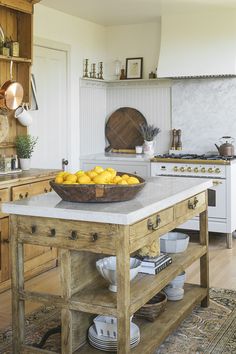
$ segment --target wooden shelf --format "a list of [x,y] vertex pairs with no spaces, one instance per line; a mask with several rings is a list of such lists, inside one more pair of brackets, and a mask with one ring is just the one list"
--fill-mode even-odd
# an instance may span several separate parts
[[[152,353],[164,340],[182,321],[192,310],[207,294],[207,290],[197,285],[189,284],[185,284],[185,294],[183,299],[179,301],[168,301],[166,309],[154,322],[150,322],[145,320],[134,320],[134,322],[138,324],[139,328],[140,328],[141,340],[137,347],[131,350],[131,353],[137,354]],[[95,354],[102,353],[102,351],[96,349],[91,346],[87,343],[81,348],[75,351],[74,354]]]
[[[139,274],[131,283],[131,299],[130,314],[132,314],[136,311],[152,297],[161,290],[164,286],[196,260],[202,256],[207,252],[207,248],[198,244],[190,243],[187,249],[184,253],[173,255],[173,263],[156,275],[151,275]],[[116,316],[116,294],[109,291],[107,282],[102,281],[99,283],[93,284],[72,296],[70,309],[77,310],[108,315],[112,315]]]
[[0,60],[6,61],[10,61],[8,62],[12,61],[17,63],[18,62],[23,63],[27,63],[31,64],[32,60],[27,58],[17,57],[8,56],[0,55]]
[[4,143],[0,143],[0,149],[13,148],[15,148],[15,143],[10,142],[6,142]]

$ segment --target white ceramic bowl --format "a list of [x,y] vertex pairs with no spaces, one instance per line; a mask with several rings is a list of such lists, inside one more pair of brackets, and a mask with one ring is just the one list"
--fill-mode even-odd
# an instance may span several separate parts
[[170,286],[168,286],[163,289],[163,291],[164,291],[166,295],[168,300],[173,301],[177,301],[183,299],[184,293],[184,289],[180,288],[174,288]]
[[171,281],[168,285],[172,287],[173,288],[183,288],[185,280],[186,280],[186,274],[187,273],[183,272],[181,273]]
[[172,253],[178,253],[183,252],[187,249],[189,241],[189,236],[186,234],[178,232],[170,232],[160,237],[160,250],[161,252]]
[[[106,257],[97,261],[96,264],[97,269],[102,276],[107,280],[110,282],[109,289],[109,290],[113,292],[117,292],[116,270],[116,259],[115,255],[110,257]],[[134,279],[141,267],[141,261],[135,258],[130,258],[130,280]]]

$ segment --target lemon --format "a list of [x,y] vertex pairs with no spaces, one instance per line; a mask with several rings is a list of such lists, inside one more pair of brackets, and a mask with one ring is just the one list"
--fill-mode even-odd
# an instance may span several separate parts
[[55,183],[59,183],[59,184],[63,183],[64,179],[63,180],[63,176],[57,175],[55,179]]
[[140,183],[138,179],[139,178],[134,177],[130,177],[127,179],[127,183],[130,184],[139,184]]
[[122,180],[121,176],[115,176],[113,179],[113,183],[117,184],[118,182]]
[[129,177],[129,175],[125,174],[123,176],[122,174],[122,179],[125,180],[127,180]]
[[94,171],[98,174],[104,171],[104,170],[101,166],[97,166],[92,170]]
[[77,178],[79,179],[77,180],[79,184],[89,184],[91,181],[90,177],[86,175],[83,175]]
[[99,175],[98,175],[93,178],[93,182],[96,184],[107,184],[107,180],[106,177],[102,176],[101,175],[100,173]]
[[75,173],[77,176],[77,177],[85,174],[86,173],[82,170],[80,170]]
[[90,179],[92,179],[99,174],[92,170],[90,171],[85,172],[88,177],[89,175]]
[[66,172],[62,171],[60,172],[55,176],[58,177],[63,177],[65,173]]
[[112,176],[110,172],[108,171],[104,171],[99,174],[99,175],[104,178],[106,182],[110,182],[112,178]]
[[62,183],[64,184],[75,184],[69,180],[67,180]]
[[117,183],[120,185],[128,185],[127,181],[122,179],[122,180]]
[[113,179],[114,178],[115,178],[117,171],[114,169],[112,168],[108,168],[104,171],[107,171],[111,173]]
[[66,180],[66,177],[71,173],[67,172],[64,172],[63,177],[64,180]]
[[77,182],[77,176],[72,174],[70,174],[66,176],[66,181],[71,181],[69,182],[73,183]]

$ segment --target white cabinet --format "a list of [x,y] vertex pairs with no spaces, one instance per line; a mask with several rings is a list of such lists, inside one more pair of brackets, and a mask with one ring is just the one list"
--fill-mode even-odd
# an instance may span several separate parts
[[111,167],[115,169],[120,172],[126,172],[139,175],[140,176],[144,178],[146,178],[150,177],[150,161],[140,157],[140,162],[136,156],[136,155],[132,157],[126,158],[119,157],[118,159],[104,156],[104,158],[98,158],[98,156],[94,155],[93,154],[94,158],[87,157],[81,158],[80,163],[80,168],[84,170],[90,170],[94,168],[96,166],[101,166],[104,168]]

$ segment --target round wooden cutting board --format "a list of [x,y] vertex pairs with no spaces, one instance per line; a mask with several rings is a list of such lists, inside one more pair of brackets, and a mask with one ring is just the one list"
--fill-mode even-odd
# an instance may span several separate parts
[[112,113],[107,122],[105,128],[105,134],[108,141],[110,145],[104,150],[109,151],[112,149],[135,149],[135,146],[142,145],[144,141],[139,129],[140,124],[147,123],[145,118],[140,111],[133,108],[127,107],[122,107]]

